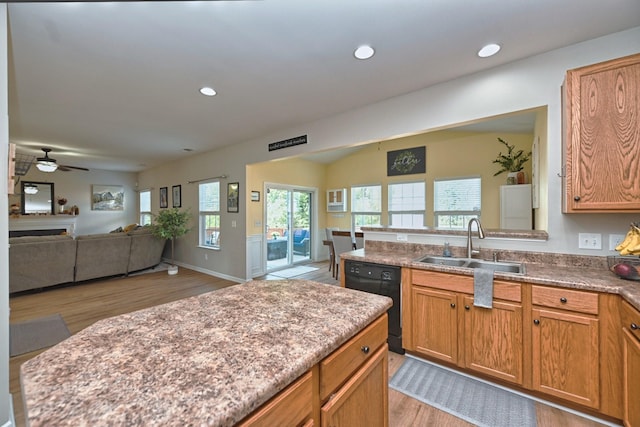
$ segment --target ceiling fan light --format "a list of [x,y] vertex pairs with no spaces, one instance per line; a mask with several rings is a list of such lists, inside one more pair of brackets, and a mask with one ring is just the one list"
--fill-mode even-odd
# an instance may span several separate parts
[[58,166],[55,162],[47,161],[37,161],[36,166],[40,171],[45,172],[53,172],[57,170]]

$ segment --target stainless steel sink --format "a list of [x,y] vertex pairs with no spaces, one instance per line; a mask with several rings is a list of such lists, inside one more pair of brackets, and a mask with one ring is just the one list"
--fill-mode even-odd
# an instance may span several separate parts
[[525,274],[525,268],[523,263],[518,263],[482,260],[469,258],[441,257],[440,256],[425,256],[416,260],[416,262],[434,265],[441,265],[467,268],[474,269],[479,268],[514,274]]

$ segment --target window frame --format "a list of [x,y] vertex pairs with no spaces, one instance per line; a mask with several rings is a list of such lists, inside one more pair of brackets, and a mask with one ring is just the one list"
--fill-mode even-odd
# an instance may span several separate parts
[[[350,187],[351,203],[351,229],[354,231],[361,231],[361,226],[381,226],[382,214],[382,184],[366,184],[364,185],[354,185]],[[355,198],[358,194],[358,190],[366,188],[377,188],[379,192],[380,196],[378,203],[379,205],[379,210],[362,210],[364,211],[355,210],[361,203],[356,203]],[[366,221],[359,223],[358,219],[363,217],[377,218],[377,224],[373,221]]]
[[[138,209],[139,217],[138,215],[139,225],[148,225],[152,224],[153,220],[152,207],[151,209],[152,203],[152,193],[151,189],[146,189],[144,190],[140,190],[138,194]],[[148,195],[148,210],[143,210],[143,201],[142,199],[144,194]],[[148,217],[148,223],[146,220]]]
[[[221,184],[219,180],[209,180],[198,183],[198,245],[203,248],[215,250],[219,250],[221,247],[220,243],[221,225],[221,203],[222,199],[221,194]],[[212,202],[214,209],[212,210],[202,210],[202,202],[201,198],[203,185],[217,184],[217,196],[218,200]],[[210,243],[210,236],[207,235],[207,230],[210,228],[207,223],[208,217],[213,217],[213,221],[218,223],[213,225],[214,229],[217,229],[217,235],[215,238],[216,244],[207,243],[208,237]],[[211,231],[211,235],[215,234],[215,231]],[[217,210],[215,209],[216,203],[218,208]]]
[[[426,195],[427,188],[425,180],[418,180],[414,181],[409,181],[395,182],[387,184],[387,207],[388,223],[389,227],[404,228],[420,228],[425,226],[426,222],[426,201],[427,193]],[[418,209],[392,210],[392,186],[400,186],[413,185],[415,184],[422,184],[422,207]],[[410,225],[398,224],[393,224],[393,215],[398,215],[402,216],[409,215],[416,218],[418,216],[422,218],[421,224],[418,225],[412,220]]]
[[[479,175],[474,175],[470,176],[464,176],[441,178],[434,179],[433,184],[433,198],[434,204],[433,209],[434,223],[434,227],[438,229],[455,230],[462,230],[466,229],[468,222],[473,218],[480,219],[482,211],[482,177]],[[450,181],[461,181],[464,180],[478,180],[478,191],[477,200],[479,204],[479,208],[476,210],[437,210],[438,206],[437,198],[439,193],[436,188],[437,182]],[[445,219],[445,217],[449,217],[449,226],[440,225],[440,218]],[[451,224],[455,219],[458,225],[452,227]]]

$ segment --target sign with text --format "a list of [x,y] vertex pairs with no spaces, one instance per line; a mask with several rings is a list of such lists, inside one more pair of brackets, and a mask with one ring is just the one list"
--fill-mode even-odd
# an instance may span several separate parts
[[411,148],[387,152],[387,176],[392,176],[425,173],[426,171],[426,146]]
[[307,135],[303,135],[298,137],[292,138],[286,140],[270,143],[268,147],[269,151],[273,151],[307,143]]

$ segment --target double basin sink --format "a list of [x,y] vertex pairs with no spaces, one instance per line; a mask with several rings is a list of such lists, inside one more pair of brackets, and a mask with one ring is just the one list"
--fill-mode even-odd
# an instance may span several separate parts
[[515,274],[525,274],[525,267],[523,263],[492,261],[468,258],[444,257],[440,256],[425,256],[415,260],[416,262],[431,265],[441,265],[474,269],[478,268],[487,269],[494,271]]

